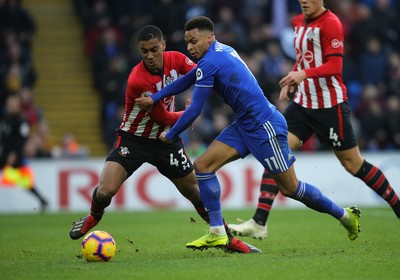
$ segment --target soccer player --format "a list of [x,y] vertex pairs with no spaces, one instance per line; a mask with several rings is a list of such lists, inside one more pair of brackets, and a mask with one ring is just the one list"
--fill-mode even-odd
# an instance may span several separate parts
[[[344,38],[342,25],[337,16],[325,8],[322,0],[300,0],[302,13],[294,18],[292,23],[295,34],[294,44],[297,55],[297,60],[291,72],[280,81],[281,90],[279,99],[288,99],[288,91],[294,91],[294,87],[298,86],[294,97],[284,114],[288,123],[289,135],[289,146],[293,151],[302,146],[313,134],[317,135],[322,144],[331,149],[347,172],[360,179],[388,203],[392,208],[397,217],[400,218],[400,202],[398,196],[392,188],[386,177],[380,169],[368,162],[362,157],[354,135],[350,118],[350,108],[346,88],[342,80],[342,70],[344,47]],[[267,221],[274,199],[279,191],[269,172],[265,170],[262,179],[257,209],[252,218],[244,223],[228,225],[233,233],[262,239],[267,237]]]
[[343,208],[336,204],[321,193],[319,189],[306,182],[297,179],[293,164],[295,159],[288,145],[287,134],[287,125],[283,116],[266,98],[253,75],[234,49],[217,41],[214,34],[214,24],[208,17],[200,16],[188,20],[185,25],[185,41],[189,52],[194,58],[199,60],[196,70],[190,72],[162,90],[150,96],[138,98],[136,101],[143,110],[147,110],[163,98],[180,93],[182,88],[188,87],[196,78],[193,96],[193,102],[169,131],[160,133],[160,139],[166,143],[173,143],[180,133],[186,129],[200,114],[203,106],[208,96],[213,93],[219,94],[237,115],[237,119],[224,130],[194,162],[194,166],[203,202],[209,214],[210,220],[210,227],[208,233],[198,239],[186,244],[187,248],[201,249],[225,245],[229,241],[225,230],[221,212],[220,193],[220,185],[215,172],[228,163],[251,153],[272,175],[282,193],[303,203],[310,208],[323,213],[327,213],[339,220],[347,230],[349,240],[357,239],[359,232],[358,220],[360,212],[357,207]]
[[[180,52],[170,51],[165,51],[166,43],[159,28],[152,25],[146,25],[138,32],[137,39],[138,48],[143,59],[140,63],[133,68],[128,78],[125,102],[125,114],[119,129],[116,133],[116,140],[113,148],[107,158],[101,174],[100,183],[93,192],[90,213],[84,218],[73,224],[69,234],[72,239],[78,239],[86,234],[91,229],[97,225],[103,216],[105,208],[109,206],[113,197],[126,179],[130,176],[145,162],[156,166],[159,171],[172,182],[183,196],[190,200],[198,213],[205,221],[209,221],[208,214],[202,202],[192,164],[187,155],[181,139],[175,139],[171,145],[167,145],[158,139],[162,132],[169,129],[183,113],[174,111],[175,103],[175,97],[165,98],[155,106],[152,111],[148,113],[141,111],[135,102],[135,98],[154,93],[178,79],[179,75],[185,74],[195,68],[196,64]],[[261,252],[256,248],[231,236],[230,241],[226,249],[244,253]]]
[[40,211],[45,211],[48,205],[47,201],[37,189],[35,183],[34,173],[32,169],[29,165],[24,155],[24,147],[30,132],[30,126],[26,119],[22,116],[21,109],[21,100],[19,96],[15,94],[7,96],[4,116],[0,116],[0,186],[7,187],[20,187],[26,189],[38,199],[40,203]]

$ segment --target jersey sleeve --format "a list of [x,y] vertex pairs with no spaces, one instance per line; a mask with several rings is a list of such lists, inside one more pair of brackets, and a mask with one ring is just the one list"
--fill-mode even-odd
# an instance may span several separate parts
[[343,29],[342,25],[340,21],[337,17],[333,15],[327,23],[323,26],[323,30],[320,31],[323,36],[322,41],[322,48],[324,51],[324,56],[335,55],[343,55],[344,51],[344,36]]
[[196,84],[195,82],[196,87],[213,87],[214,85],[215,76],[217,72],[217,67],[208,61],[204,60],[206,61],[201,61],[198,66],[196,72]]
[[[135,99],[139,97],[146,92],[150,92],[154,94],[152,85],[150,83],[146,83],[136,76],[135,79],[132,78],[128,80],[128,83],[126,91],[126,99],[125,101],[127,105],[132,107],[135,106]],[[156,123],[163,126],[172,126],[178,119],[182,115],[183,111],[177,112],[170,112],[166,110],[162,102],[158,102],[153,108],[153,110],[149,114],[150,118]],[[136,82],[140,80],[142,82]],[[142,113],[145,114],[144,110]]]
[[176,58],[179,66],[179,74],[183,75],[189,72],[194,68],[196,67],[196,63],[195,63],[185,55],[179,52],[176,52]]
[[177,121],[184,111],[173,112],[169,112],[165,109],[164,105],[160,102],[157,102],[153,108],[153,109],[149,114],[152,120],[153,120],[158,124],[164,126],[173,126]]

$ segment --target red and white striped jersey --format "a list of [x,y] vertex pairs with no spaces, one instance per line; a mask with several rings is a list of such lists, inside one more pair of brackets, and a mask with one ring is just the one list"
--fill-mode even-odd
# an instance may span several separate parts
[[[342,25],[337,16],[327,9],[322,15],[310,21],[306,21],[303,14],[298,15],[293,19],[292,24],[294,31],[294,44],[296,51],[296,62],[293,68],[293,72],[318,67],[324,64],[329,56],[343,56],[344,50],[344,37]],[[301,82],[294,97],[294,101],[303,107],[313,109],[330,108],[348,100],[347,91],[342,79],[342,70],[339,74],[331,75],[321,75],[317,77],[308,78]]]
[[[160,90],[177,79],[180,75],[184,75],[197,65],[181,52],[170,51],[163,52],[163,76],[152,74],[145,68],[143,60],[133,68],[128,78],[125,100],[125,114],[120,129],[136,136],[152,139],[158,139],[161,132],[169,130],[170,126],[166,125],[162,125],[155,122],[156,116],[153,114],[162,114],[161,110],[154,110],[149,114],[141,110],[136,104],[135,99],[140,97],[145,92],[149,92],[154,93]],[[175,108],[175,95],[161,100],[154,106],[163,106],[169,112],[174,112]],[[158,116],[158,119],[163,118],[165,114]]]

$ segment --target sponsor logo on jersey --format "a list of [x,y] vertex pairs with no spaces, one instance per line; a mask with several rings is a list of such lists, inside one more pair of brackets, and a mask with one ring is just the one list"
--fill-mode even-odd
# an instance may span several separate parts
[[194,63],[193,61],[186,57],[185,60],[186,64],[191,65],[195,64]]
[[313,60],[313,53],[311,51],[307,51],[304,55],[303,57],[306,62],[311,63]]
[[343,47],[344,44],[342,43],[344,42],[337,39],[333,39],[331,42],[332,47],[335,48]]

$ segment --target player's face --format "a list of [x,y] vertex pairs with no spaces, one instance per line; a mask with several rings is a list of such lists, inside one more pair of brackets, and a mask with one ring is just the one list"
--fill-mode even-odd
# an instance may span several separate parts
[[209,31],[203,30],[205,31],[200,31],[198,30],[200,29],[196,28],[185,32],[185,41],[187,45],[187,49],[191,56],[195,58],[196,59],[200,59],[204,56],[212,42],[214,41],[214,34]]
[[321,0],[298,0],[299,3],[301,7],[302,12],[306,19],[312,19],[320,15],[325,9],[323,5],[323,1]]
[[138,46],[138,48],[142,57],[146,67],[151,71],[158,72],[162,70],[163,64],[163,52],[165,49],[166,43],[165,45],[165,40],[160,41],[156,38],[146,41],[139,41]]

